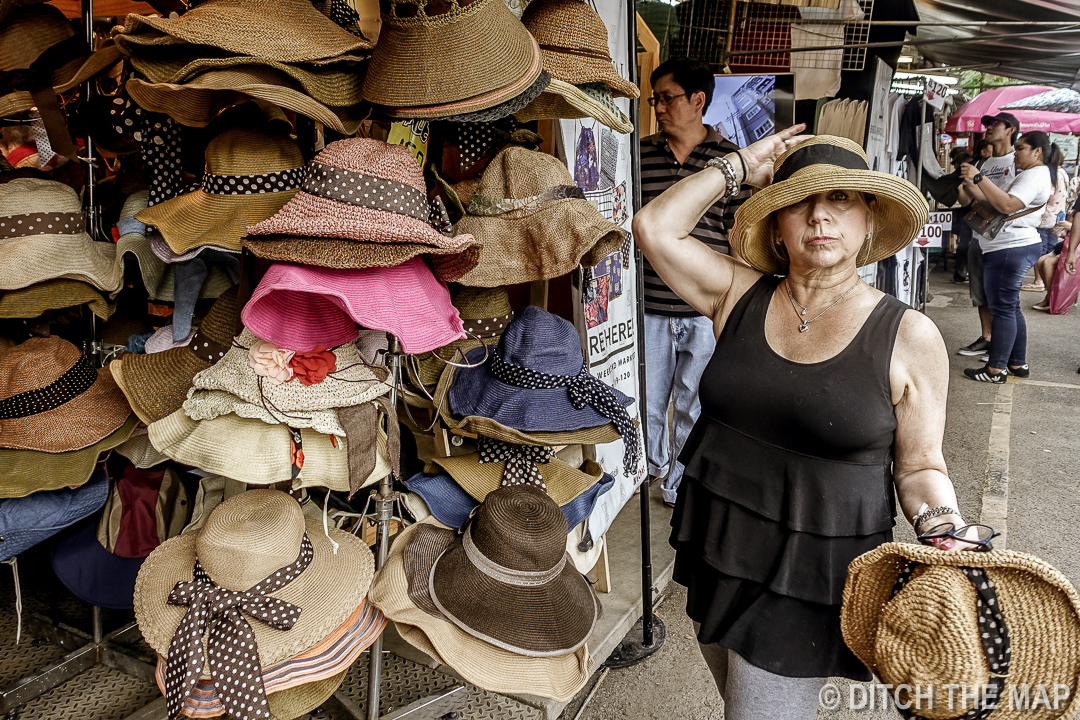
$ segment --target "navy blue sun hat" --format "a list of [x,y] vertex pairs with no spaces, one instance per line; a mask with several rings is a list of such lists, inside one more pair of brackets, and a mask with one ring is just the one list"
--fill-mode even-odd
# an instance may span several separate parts
[[[462,528],[475,508],[480,504],[455,482],[448,472],[435,475],[419,473],[405,482],[406,487],[423,499],[433,517],[444,525],[453,528]],[[608,473],[604,473],[599,481],[594,484],[587,490],[560,508],[566,517],[567,525],[571,530],[587,518],[592,512],[599,498],[614,486],[615,478]]]
[[[623,393],[605,384],[587,371],[577,331],[571,323],[536,306],[528,306],[509,323],[496,348],[491,349],[488,361],[475,367],[456,369],[448,394],[450,411],[458,417],[477,416],[489,418],[505,426],[524,432],[566,432],[598,427],[613,422],[625,441],[624,463],[628,469],[637,467],[638,455],[637,430],[624,408],[634,402]],[[467,361],[475,365],[483,360],[485,348],[477,348],[466,354]]]
[[18,498],[8,498],[0,500],[0,560],[7,560],[58,533],[62,530],[93,514],[102,508],[108,496],[109,488],[108,476],[100,464],[87,483],[75,489],[65,488],[58,490],[37,492]]
[[58,579],[77,597],[88,604],[108,609],[127,610],[133,609],[133,598],[136,579],[144,558],[125,558],[116,556],[105,549],[97,539],[97,518],[83,523],[57,542],[51,553],[51,564]]

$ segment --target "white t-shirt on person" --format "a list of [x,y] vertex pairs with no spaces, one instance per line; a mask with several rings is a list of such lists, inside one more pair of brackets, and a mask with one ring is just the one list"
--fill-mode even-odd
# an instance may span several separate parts
[[[984,181],[988,180],[998,187],[1003,188],[1007,186],[1015,179],[1014,158],[1014,153],[1010,152],[1006,155],[987,158],[977,165],[979,171],[984,175]],[[977,232],[973,232],[973,239],[979,242],[980,247],[985,247],[986,240]]]
[[[1012,183],[1001,189],[1024,203],[1024,208],[1016,212],[1034,208],[1039,208],[1047,202],[1054,189],[1051,181],[1049,168],[1043,164],[1018,173]],[[1041,212],[1035,211],[1009,222],[992,241],[981,237],[981,246],[984,253],[1042,243],[1037,229],[1041,220]]]

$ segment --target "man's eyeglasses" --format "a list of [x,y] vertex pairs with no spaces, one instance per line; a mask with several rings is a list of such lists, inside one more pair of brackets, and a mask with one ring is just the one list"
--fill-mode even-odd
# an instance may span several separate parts
[[666,106],[670,105],[675,100],[680,97],[690,97],[690,93],[680,93],[682,94],[670,95],[654,95],[648,99],[648,103],[651,107],[655,107],[659,104],[662,104]]
[[918,535],[918,539],[925,544],[932,544],[934,540],[950,539],[976,545],[979,551],[989,551],[993,549],[991,540],[999,535],[992,527],[980,524],[973,524],[957,527],[949,522],[934,527]]

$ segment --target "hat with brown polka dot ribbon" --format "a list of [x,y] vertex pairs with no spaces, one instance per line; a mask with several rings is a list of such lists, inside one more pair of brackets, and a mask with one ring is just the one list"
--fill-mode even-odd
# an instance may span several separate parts
[[130,416],[131,409],[114,381],[109,368],[98,368],[70,342],[54,336],[46,338],[33,338],[0,353],[0,448],[57,453],[79,450],[95,444],[121,427]]
[[989,552],[945,551],[923,545],[887,543],[851,562],[843,595],[841,626],[846,644],[880,681],[898,689],[898,708],[907,717],[940,720],[1000,720],[1073,718],[1080,708],[1080,596],[1063,573],[1033,555],[1000,549]]
[[362,605],[375,570],[372,552],[355,536],[332,528],[325,533],[318,520],[306,517],[295,499],[277,490],[250,490],[225,500],[212,511],[202,529],[164,542],[149,555],[139,572],[134,595],[135,616],[145,639],[166,661],[165,698],[170,717],[179,717],[186,697],[204,674],[210,677],[229,716],[239,720],[269,720],[270,716],[261,669],[272,667],[319,644]]
[[50,180],[26,177],[12,180],[4,184],[0,196],[0,290],[17,290],[48,280],[67,278],[87,283],[108,294],[115,295],[122,286],[122,272],[116,261],[116,246],[110,242],[95,242],[86,231],[81,201],[75,191],[65,184]]

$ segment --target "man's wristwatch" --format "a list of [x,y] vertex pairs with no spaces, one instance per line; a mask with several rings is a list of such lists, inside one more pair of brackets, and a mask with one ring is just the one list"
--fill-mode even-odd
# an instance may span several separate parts
[[974,176],[974,177],[972,181],[975,185],[979,184],[984,178],[984,176],[981,172]]

